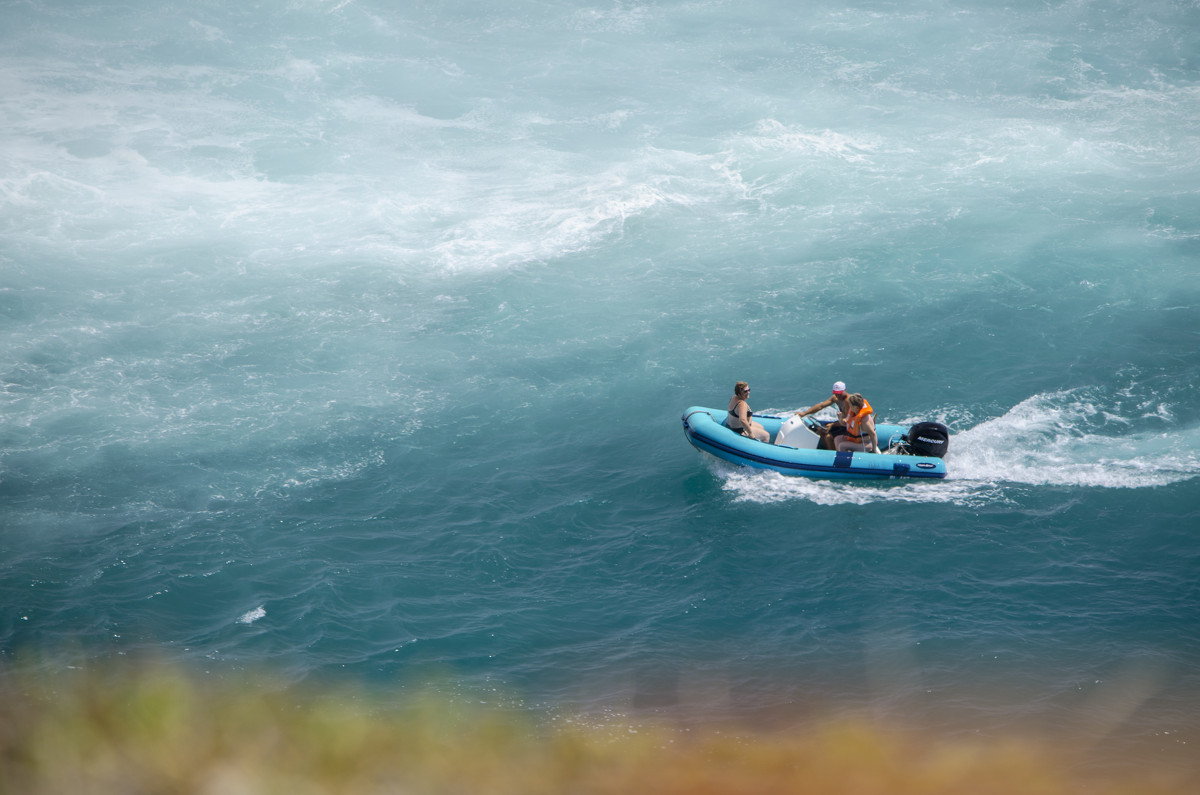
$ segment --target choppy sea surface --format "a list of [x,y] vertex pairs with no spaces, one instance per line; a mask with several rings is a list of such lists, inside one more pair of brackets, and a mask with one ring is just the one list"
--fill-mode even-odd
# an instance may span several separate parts
[[[542,708],[785,722],[850,710],[962,732],[1035,729],[1101,751],[1132,743],[1164,765],[1189,765],[1200,736],[1200,6],[1184,1],[894,2],[384,2],[369,0],[161,4],[5,0],[0,18],[0,660],[62,653],[104,660],[150,655],[222,672],[265,669],[291,681],[435,682],[458,697]],[[688,405],[724,406],[737,379],[751,382],[756,412],[809,407],[843,379],[891,423],[938,419],[953,430],[942,483],[839,483],[742,470],[700,455],[683,438],[679,416]]]

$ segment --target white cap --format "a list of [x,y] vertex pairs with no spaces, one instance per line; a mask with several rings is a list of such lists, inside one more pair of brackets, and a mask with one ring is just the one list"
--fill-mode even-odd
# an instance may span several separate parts
[[841,381],[838,381],[833,384],[832,393],[841,393],[845,392],[846,388],[845,383]]

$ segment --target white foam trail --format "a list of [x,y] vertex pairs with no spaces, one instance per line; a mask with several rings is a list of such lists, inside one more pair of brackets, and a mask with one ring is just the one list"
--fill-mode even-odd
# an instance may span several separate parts
[[[1080,389],[1030,397],[1001,416],[982,423],[952,438],[952,454],[947,463],[956,478],[984,482],[1004,482],[1040,485],[1116,488],[1137,488],[1167,485],[1200,476],[1200,458],[1196,453],[1197,430],[1171,427],[1156,431],[1126,434],[1131,421],[1098,406]],[[1170,410],[1160,406],[1153,414],[1161,417]]]
[[724,479],[723,489],[734,494],[736,500],[767,504],[795,500],[805,500],[820,505],[864,505],[880,502],[978,504],[994,502],[1003,498],[996,486],[949,479],[925,482],[863,481],[844,481],[788,476],[767,470],[752,470],[718,461],[713,464],[716,474]]

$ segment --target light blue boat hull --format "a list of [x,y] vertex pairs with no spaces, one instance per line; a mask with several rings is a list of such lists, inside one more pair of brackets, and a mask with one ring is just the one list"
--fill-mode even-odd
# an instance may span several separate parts
[[[724,460],[747,467],[773,470],[786,475],[842,479],[942,479],[948,474],[942,458],[881,453],[845,452],[795,448],[761,442],[741,435],[725,426],[726,410],[692,406],[684,412],[682,419],[685,436],[694,447]],[[908,431],[907,427],[878,423],[876,429],[880,448],[885,450],[895,442],[902,441]],[[775,440],[782,423],[788,418],[754,414],[754,420],[765,427]]]

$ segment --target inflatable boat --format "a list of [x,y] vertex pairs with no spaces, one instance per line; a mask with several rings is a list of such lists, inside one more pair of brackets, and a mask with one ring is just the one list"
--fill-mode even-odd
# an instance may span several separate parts
[[880,453],[846,452],[819,449],[818,421],[793,415],[785,417],[754,414],[753,419],[763,425],[770,434],[771,443],[763,442],[742,435],[726,426],[727,411],[715,408],[691,407],[684,412],[682,419],[685,436],[694,447],[724,460],[747,467],[770,469],[783,474],[821,478],[856,479],[884,479],[893,478],[942,479],[948,474],[943,458],[948,448],[949,433],[945,426],[935,422],[923,422],[908,427],[877,423],[876,430]]

